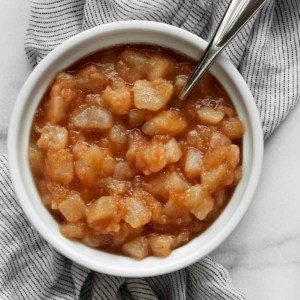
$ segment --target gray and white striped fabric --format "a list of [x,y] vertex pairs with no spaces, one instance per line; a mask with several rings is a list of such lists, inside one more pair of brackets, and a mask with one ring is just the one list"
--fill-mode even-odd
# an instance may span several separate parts
[[[208,257],[189,267],[171,274],[150,278],[137,278],[133,279],[114,277],[92,272],[70,261],[58,253],[39,236],[27,221],[17,203],[9,177],[6,156],[1,156],[0,164],[0,299],[116,299],[227,299],[246,299],[243,295],[233,288],[229,275],[223,267],[215,263]],[[226,50],[226,54],[237,67],[249,85],[255,99],[260,115],[266,139],[287,115],[299,98],[299,84],[300,58],[298,52],[300,48],[300,2],[296,0],[270,0],[264,7],[247,25],[231,43]],[[68,38],[84,30],[107,22],[138,19],[163,22],[178,26],[209,40],[213,33],[228,4],[229,0],[80,0],[37,0],[31,2],[31,13],[26,40],[26,52],[32,66],[36,65],[54,48]]]

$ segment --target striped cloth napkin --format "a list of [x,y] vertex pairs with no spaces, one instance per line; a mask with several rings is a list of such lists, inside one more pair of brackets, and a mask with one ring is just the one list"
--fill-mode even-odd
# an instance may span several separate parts
[[[245,299],[244,295],[234,289],[227,271],[207,257],[187,268],[170,274],[149,278],[128,278],[114,277],[92,272],[70,261],[57,252],[39,236],[27,221],[16,200],[9,176],[6,156],[1,156],[0,164],[0,299],[73,299],[143,299],[147,300],[162,299],[219,299],[223,300],[234,299]],[[225,53],[237,67],[247,82],[254,96],[260,115],[266,139],[287,115],[299,98],[299,87],[300,61],[298,51],[300,47],[300,2],[296,0],[270,0],[236,37],[227,48]],[[68,38],[84,30],[107,22],[138,19],[165,22],[185,29],[198,35],[206,40],[210,39],[227,7],[229,0],[53,0],[36,0],[31,2],[31,12],[25,47],[28,58],[33,67],[37,64],[54,48]]]

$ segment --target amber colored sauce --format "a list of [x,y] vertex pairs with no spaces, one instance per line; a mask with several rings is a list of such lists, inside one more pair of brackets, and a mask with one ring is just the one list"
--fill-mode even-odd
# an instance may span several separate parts
[[[185,143],[185,133],[195,127],[199,123],[195,111],[195,105],[209,102],[212,106],[220,104],[232,106],[229,96],[223,87],[217,79],[209,73],[207,73],[185,102],[183,102],[176,98],[168,104],[169,108],[182,111],[185,115],[189,122],[189,127],[181,135],[176,137],[179,142]],[[81,59],[66,69],[65,71],[72,74],[76,72],[86,65],[93,64],[101,66],[114,61],[124,49],[129,48],[141,50],[148,52],[159,52],[171,58],[176,62],[177,68],[175,73],[170,80],[174,79],[177,74],[190,74],[196,64],[196,61],[172,50],[163,47],[140,44],[121,45],[96,52]],[[44,126],[47,121],[46,115],[47,105],[50,96],[51,84],[43,97],[34,118],[31,132],[30,141],[32,144],[36,143],[40,135],[36,129]],[[204,221],[200,221],[195,218],[193,225],[195,229],[191,231],[193,237],[198,235],[209,227],[223,211],[234,191],[234,188],[227,188],[227,198],[222,206],[212,210],[208,216]],[[77,177],[71,183],[68,188],[80,192],[81,196],[86,203],[91,203],[106,193],[105,188],[101,186],[90,189],[84,186]],[[142,235],[157,233],[166,233],[176,235],[183,229],[179,226],[174,226],[166,228],[157,226],[154,228],[152,223],[146,225]],[[98,144],[99,140],[105,136],[105,133],[91,130],[83,132],[87,142]],[[70,142],[72,139],[76,140],[76,136],[82,132],[70,127],[69,118],[58,124],[64,126],[72,132],[69,138],[69,148],[72,149],[74,142]],[[86,94],[82,92],[71,106],[70,110],[76,107],[80,107],[84,103]],[[113,247],[109,246],[100,247],[106,251],[122,254],[121,246]],[[59,223],[63,223],[64,219],[59,212],[49,209],[49,211],[52,215]],[[115,123],[128,125],[127,116],[115,116]],[[182,167],[180,163],[177,163],[166,166],[167,169],[175,169],[182,173]],[[139,174],[135,179],[137,187],[139,180],[147,180],[144,175]],[[124,156],[124,150],[119,150],[114,153],[115,158]],[[35,181],[45,179],[44,175],[34,175]],[[242,148],[242,140],[234,142]],[[201,181],[195,178],[191,183],[196,184]]]

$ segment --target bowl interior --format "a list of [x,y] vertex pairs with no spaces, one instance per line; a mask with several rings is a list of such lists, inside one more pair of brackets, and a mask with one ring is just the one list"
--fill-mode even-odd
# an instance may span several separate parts
[[244,175],[225,210],[209,229],[186,245],[172,252],[170,256],[162,259],[153,257],[147,258],[141,261],[96,250],[79,243],[68,240],[59,233],[58,225],[43,205],[36,190],[30,171],[27,154],[31,124],[36,109],[44,93],[55,74],[64,69],[82,57],[103,48],[121,44],[136,43],[154,44],[170,48],[195,59],[199,58],[206,44],[203,40],[185,31],[168,25],[149,22],[137,22],[133,21],[104,25],[90,30],[67,41],[46,57],[33,72],[23,87],[16,104],[11,121],[8,144],[10,169],[18,198],[27,216],[42,236],[60,252],[69,258],[84,266],[96,271],[114,275],[129,276],[151,276],[170,272],[184,267],[196,261],[217,247],[230,233],[237,224],[248,207],[259,177],[262,154],[262,139],[260,123],[252,96],[246,84],[230,62],[221,57],[211,69],[216,78],[221,82],[228,93],[246,127],[243,143],[243,165]]

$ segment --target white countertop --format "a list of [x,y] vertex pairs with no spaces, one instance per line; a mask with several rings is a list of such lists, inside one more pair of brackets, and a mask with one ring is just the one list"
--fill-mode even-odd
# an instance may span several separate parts
[[[248,299],[262,300],[280,300],[284,299],[293,300],[299,299],[300,291],[300,177],[300,105],[297,105],[280,127],[266,143],[265,156],[262,175],[259,186],[251,206],[238,227],[226,241],[216,250],[211,255],[214,260],[224,265],[230,272],[234,285],[246,294]],[[31,70],[24,51],[24,41],[29,11],[29,0],[21,1],[2,0],[0,14],[0,114],[0,154],[6,152],[6,140],[8,123],[14,102],[21,87]]]

